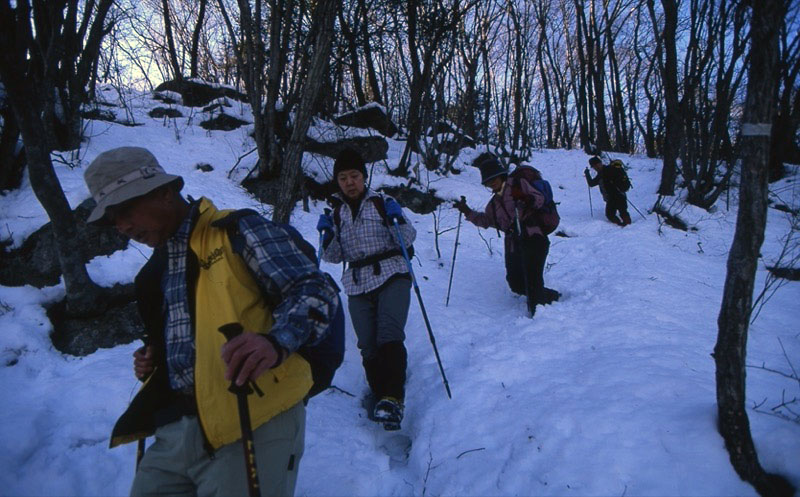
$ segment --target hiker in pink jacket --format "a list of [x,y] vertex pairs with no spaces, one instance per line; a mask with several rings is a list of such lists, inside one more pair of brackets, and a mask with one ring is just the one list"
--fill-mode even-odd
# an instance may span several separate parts
[[466,201],[455,202],[454,207],[464,214],[467,220],[481,228],[495,228],[504,233],[506,276],[510,289],[515,293],[527,296],[527,303],[530,314],[534,316],[536,304],[548,304],[558,299],[560,293],[544,286],[543,272],[549,248],[548,234],[554,227],[545,228],[542,213],[548,201],[545,195],[532,184],[542,178],[537,170],[528,166],[517,167],[511,176],[494,154],[486,152],[477,157],[471,165],[480,169],[482,184],[490,188],[494,194],[482,212],[474,211],[467,206]]

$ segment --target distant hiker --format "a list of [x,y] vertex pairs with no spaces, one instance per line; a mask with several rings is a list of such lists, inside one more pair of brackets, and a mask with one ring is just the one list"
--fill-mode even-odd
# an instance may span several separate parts
[[626,192],[630,189],[631,184],[623,165],[621,161],[615,160],[608,165],[604,165],[599,157],[594,156],[589,159],[590,166],[596,171],[597,175],[592,178],[588,167],[584,171],[587,183],[591,187],[599,185],[601,193],[606,204],[605,214],[609,221],[622,226],[631,225],[631,219],[627,209],[627,199]]
[[[510,289],[515,293],[526,296],[529,312],[534,315],[537,304],[548,304],[560,298],[559,292],[545,287],[543,274],[550,243],[547,236],[557,226],[558,219],[552,202],[552,192],[548,200],[544,191],[535,187],[534,183],[544,183],[538,170],[529,166],[518,166],[510,176],[494,154],[486,152],[478,156],[471,164],[480,170],[482,184],[490,189],[494,194],[482,212],[472,211],[463,200],[454,203],[454,207],[464,214],[467,220],[482,228],[493,227],[505,233],[504,237],[506,276]],[[549,191],[549,183],[541,189]]]
[[[130,495],[248,495],[248,485],[241,445],[234,443],[242,437],[236,396],[228,391],[231,382],[259,386],[264,396],[249,395],[249,409],[262,495],[292,495],[304,447],[305,411],[303,400],[312,386],[312,372],[306,359],[297,352],[302,346],[324,340],[338,307],[336,285],[327,279],[282,226],[266,220],[252,211],[218,211],[207,198],[185,200],[181,193],[183,178],[166,173],[148,149],[126,146],[101,153],[85,171],[85,181],[97,205],[87,221],[114,225],[120,233],[155,249],[135,280],[139,307],[148,332],[147,345],[134,353],[134,374],[146,382],[113,429],[111,447],[155,434],[155,440],[144,454],[134,478]],[[245,331],[227,342],[219,328],[227,323],[240,323]]]
[[392,221],[397,218],[403,240],[411,247],[417,232],[404,217],[400,205],[392,198],[382,196],[366,187],[367,171],[362,157],[355,151],[347,149],[339,154],[334,163],[333,174],[340,191],[333,196],[334,210],[332,215],[321,214],[317,228],[324,235],[322,259],[332,263],[347,262],[342,279],[367,381],[376,402],[372,416],[387,429],[399,429],[403,417],[407,360],[404,329],[410,304],[411,280]]

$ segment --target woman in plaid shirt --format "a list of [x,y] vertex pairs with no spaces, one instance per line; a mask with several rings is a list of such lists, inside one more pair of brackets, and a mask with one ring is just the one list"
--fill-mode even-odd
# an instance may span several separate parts
[[394,226],[395,220],[409,251],[417,232],[406,220],[398,203],[389,197],[384,197],[366,187],[366,167],[360,155],[351,149],[339,153],[334,165],[334,176],[341,191],[333,196],[338,204],[333,216],[322,214],[317,227],[323,234],[323,259],[332,263],[347,262],[342,280],[367,379],[376,402],[373,414],[375,420],[382,423],[387,430],[398,430],[403,416],[407,358],[404,328],[409,310],[411,282]]

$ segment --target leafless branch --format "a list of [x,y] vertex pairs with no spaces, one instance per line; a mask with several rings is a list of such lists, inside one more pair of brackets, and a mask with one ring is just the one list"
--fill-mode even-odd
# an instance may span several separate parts
[[464,455],[471,452],[475,452],[485,450],[485,447],[479,447],[481,448],[472,449],[465,451],[459,454],[456,458],[457,459],[458,459]]
[[482,230],[478,230],[479,237],[481,238],[487,247],[490,256],[493,256],[493,250],[491,244],[492,239],[487,240],[483,235],[481,231]]

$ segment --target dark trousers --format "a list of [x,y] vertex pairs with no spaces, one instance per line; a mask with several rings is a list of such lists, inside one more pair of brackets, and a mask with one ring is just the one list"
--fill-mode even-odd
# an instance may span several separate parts
[[[550,243],[547,237],[542,235],[535,235],[521,239],[514,235],[507,235],[505,242],[505,252],[506,278],[510,288],[513,292],[522,295],[527,295],[529,299],[529,306],[545,300],[543,273],[547,256],[549,252]],[[528,292],[526,292],[525,285],[526,275],[527,273]]]
[[[607,195],[605,213],[607,218],[614,223],[620,224],[620,219],[624,222],[628,219],[627,223],[630,223],[629,219],[630,219],[627,209],[627,201],[626,197],[623,193],[622,195]],[[619,218],[615,215],[619,213],[620,218]]]

